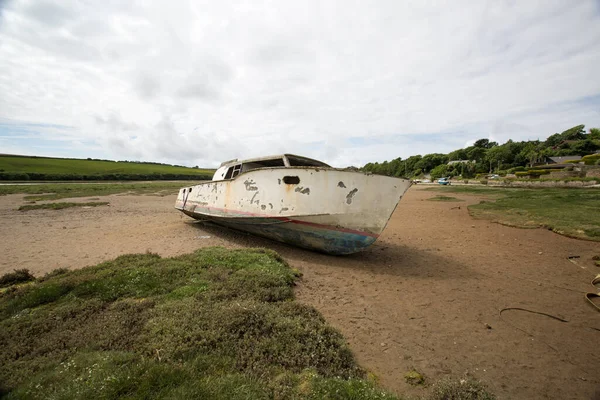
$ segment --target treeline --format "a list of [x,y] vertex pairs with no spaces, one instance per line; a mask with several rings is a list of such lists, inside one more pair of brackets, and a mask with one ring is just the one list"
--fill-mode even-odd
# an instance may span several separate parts
[[[600,150],[600,128],[591,128],[587,134],[584,125],[579,125],[560,133],[556,133],[550,136],[544,141],[525,141],[517,142],[510,140],[501,145],[486,139],[477,140],[473,145],[466,148],[456,150],[448,154],[437,153],[411,156],[406,159],[398,158],[391,161],[368,163],[361,170],[382,175],[412,178],[430,174],[432,178],[460,176],[464,178],[474,178],[477,174],[496,173],[510,173],[545,163],[547,157],[560,156],[585,156]],[[461,161],[450,164],[451,161]]]
[[118,173],[96,174],[58,174],[9,172],[0,172],[0,180],[11,181],[128,181],[173,180],[211,180],[213,175],[205,174],[150,174],[134,174]]

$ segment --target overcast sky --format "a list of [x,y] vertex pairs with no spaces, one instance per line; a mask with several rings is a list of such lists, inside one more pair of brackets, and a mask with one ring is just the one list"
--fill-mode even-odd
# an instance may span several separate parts
[[482,137],[498,141],[542,138],[583,122],[587,128],[600,125],[600,1],[516,1],[406,1],[230,1],[0,0],[0,153],[156,161],[187,165],[214,166],[224,160],[288,152],[316,158],[341,167],[419,154],[452,151]]

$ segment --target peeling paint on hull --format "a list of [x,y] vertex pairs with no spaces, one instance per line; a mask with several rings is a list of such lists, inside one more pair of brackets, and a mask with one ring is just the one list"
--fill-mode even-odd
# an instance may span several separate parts
[[374,243],[383,230],[401,198],[410,186],[410,180],[380,176],[330,168],[290,167],[274,167],[257,169],[242,173],[233,179],[207,182],[187,188],[181,188],[174,207],[192,218],[211,221],[217,224],[309,249],[337,255],[350,254],[363,250]]

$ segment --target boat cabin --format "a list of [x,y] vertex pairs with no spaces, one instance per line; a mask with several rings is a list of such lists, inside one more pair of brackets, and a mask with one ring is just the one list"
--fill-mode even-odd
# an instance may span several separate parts
[[329,168],[329,165],[320,161],[300,156],[288,154],[257,158],[238,161],[237,159],[232,160],[222,163],[213,176],[213,181],[233,179],[241,173],[260,168],[274,168],[297,167],[320,167]]

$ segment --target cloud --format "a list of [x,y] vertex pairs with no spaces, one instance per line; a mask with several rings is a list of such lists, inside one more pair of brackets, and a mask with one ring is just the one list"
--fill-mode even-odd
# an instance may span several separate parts
[[68,133],[40,127],[11,135],[24,137],[10,149],[39,151],[30,135],[46,141],[45,155],[138,159],[213,167],[226,159],[290,152],[320,158],[333,165],[344,166],[432,152],[448,152],[483,137],[498,141],[542,138],[575,125],[600,126],[600,83],[596,71],[600,61],[600,10],[597,1],[565,2],[466,1],[425,3],[418,1],[365,3],[329,2],[227,3],[207,3],[164,0],[150,3],[15,0],[0,3],[0,117],[21,124],[51,124],[71,127]]
[[151,99],[157,96],[160,90],[160,84],[158,79],[152,77],[144,74],[140,74],[140,76],[134,81],[133,86],[134,91],[143,99]]
[[103,117],[99,115],[97,115],[94,117],[97,123],[102,126],[106,127],[109,131],[114,132],[123,132],[127,131],[138,130],[139,128],[138,124],[123,121],[121,117],[118,113],[112,112],[107,117]]

